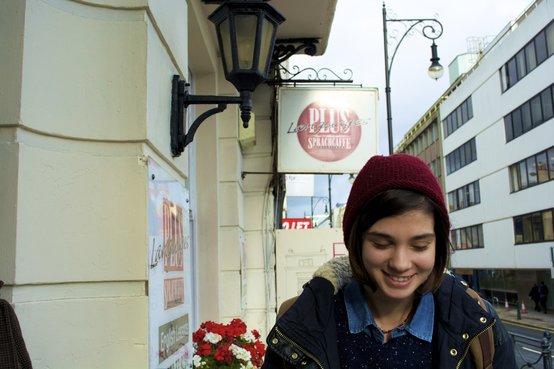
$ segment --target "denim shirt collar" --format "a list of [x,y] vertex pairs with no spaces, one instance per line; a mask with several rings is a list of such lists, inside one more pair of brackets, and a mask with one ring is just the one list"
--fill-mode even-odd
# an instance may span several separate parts
[[[347,313],[349,331],[353,334],[360,333],[368,328],[367,333],[371,334],[370,327],[375,327],[374,331],[379,339],[383,342],[384,338],[375,321],[366,301],[362,286],[357,281],[352,281],[344,287],[344,296]],[[418,338],[427,342],[431,342],[433,334],[434,310],[434,301],[432,293],[426,293],[421,296],[420,301],[413,317],[407,325],[395,328],[392,332],[392,338],[399,337],[408,333]]]

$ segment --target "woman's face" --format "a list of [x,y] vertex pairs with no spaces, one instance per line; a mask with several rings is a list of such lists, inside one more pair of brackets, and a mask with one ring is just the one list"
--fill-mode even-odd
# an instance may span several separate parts
[[377,287],[376,294],[381,298],[396,300],[411,299],[418,288],[425,282],[432,272],[435,261],[436,243],[433,214],[419,210],[413,210],[405,213],[380,219],[366,231],[363,238],[362,255],[364,266]]

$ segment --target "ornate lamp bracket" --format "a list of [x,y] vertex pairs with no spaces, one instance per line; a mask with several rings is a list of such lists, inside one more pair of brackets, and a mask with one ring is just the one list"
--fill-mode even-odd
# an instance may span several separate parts
[[301,52],[307,55],[313,56],[316,54],[317,50],[318,39],[314,38],[292,38],[290,39],[277,39],[275,42],[275,46],[272,57],[272,62],[271,64],[272,68],[276,68],[282,63],[288,59],[292,56]]

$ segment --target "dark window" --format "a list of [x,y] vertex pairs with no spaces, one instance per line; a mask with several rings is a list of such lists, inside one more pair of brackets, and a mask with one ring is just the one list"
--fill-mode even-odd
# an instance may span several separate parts
[[461,106],[461,115],[462,121],[466,122],[468,119],[469,121],[467,109],[467,104],[464,102]]
[[443,120],[443,124],[445,128],[445,137],[447,137],[473,117],[473,113],[471,99],[471,95],[463,102]]
[[506,140],[508,142],[514,139],[513,125],[512,122],[511,114],[509,114],[504,117],[505,130]]
[[451,212],[461,209],[469,207],[480,203],[479,181],[476,181],[461,187],[448,193],[449,208]]
[[545,61],[548,57],[548,53],[546,39],[545,33],[546,32],[542,31],[534,38],[536,52],[537,60],[537,65],[538,65]]
[[457,210],[456,203],[455,199],[456,199],[455,193],[453,192],[449,192],[447,196],[448,200],[449,207],[449,211],[452,212],[456,210]]
[[549,149],[547,154],[548,162],[549,178],[553,180],[554,180],[554,147]]
[[528,186],[527,172],[526,161],[523,161],[519,163],[519,170],[521,187],[523,188],[527,188]]
[[535,69],[537,65],[536,60],[535,46],[533,42],[530,42],[525,48],[526,58],[527,64],[526,66],[528,71],[531,71]]
[[525,53],[524,48],[517,53],[515,58],[518,70],[517,73],[520,79],[527,74],[526,66]]
[[543,213],[542,211],[542,215],[544,238],[546,240],[554,240],[554,225],[553,212],[551,211],[544,211]]
[[538,182],[535,158],[531,157],[526,160],[526,165],[528,173],[528,186],[533,186],[537,184]]
[[447,170],[447,174],[450,174],[455,171],[469,164],[477,159],[475,139],[471,139],[456,149],[446,156]]
[[524,133],[532,129],[533,128],[531,116],[531,111],[530,104],[526,103],[521,106],[521,117],[523,129]]
[[517,75],[516,59],[512,58],[508,63],[507,65],[508,79],[508,88],[512,87],[518,80]]
[[544,232],[542,222],[542,214],[540,213],[533,213],[531,216],[531,225],[533,228],[533,241],[543,241],[544,239]]
[[451,236],[452,244],[456,250],[461,250],[479,248],[484,248],[482,224],[474,225],[467,227],[451,230]]
[[554,147],[540,152],[512,165],[509,167],[511,186],[513,192],[519,191],[535,185],[544,183],[554,179],[553,165],[554,159]]
[[548,165],[547,160],[547,153],[546,151],[536,155],[536,167],[537,177],[538,183],[543,183],[549,181]]
[[514,232],[515,244],[520,244],[524,242],[523,239],[523,221],[522,217],[514,217]]
[[554,22],[551,22],[547,27],[545,30],[547,41],[548,55],[550,56],[554,54]]
[[552,22],[542,30],[527,44],[521,49],[502,66],[499,71],[502,91],[504,92],[513,86],[542,63],[550,56],[554,54],[554,22]]
[[512,113],[512,118],[513,130],[514,138],[522,135],[524,131],[523,132],[523,127],[521,115],[521,111],[522,110],[518,109]]
[[542,91],[540,95],[541,97],[541,102],[543,113],[543,117],[545,121],[548,120],[554,116],[553,101],[552,88],[548,88],[543,91]]
[[508,84],[508,80],[507,65],[505,64],[500,68],[499,75],[500,73],[501,88],[502,92],[504,92],[509,88]]
[[533,242],[533,231],[532,218],[532,214],[528,214],[523,216],[523,242],[528,243]]
[[505,125],[505,133],[507,141],[508,142],[522,135],[552,118],[554,114],[553,107],[554,103],[553,98],[553,92],[552,92],[554,85],[551,85],[518,107],[504,117]]
[[532,98],[530,102],[531,108],[531,112],[532,126],[535,127],[543,122],[544,122],[542,112],[541,102],[540,95],[536,95],[536,96]]

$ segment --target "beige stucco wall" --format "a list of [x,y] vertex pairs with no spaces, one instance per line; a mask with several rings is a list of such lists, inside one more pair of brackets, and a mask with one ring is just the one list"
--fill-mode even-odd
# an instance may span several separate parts
[[146,368],[148,364],[147,229],[147,155],[155,157],[177,178],[186,181],[187,158],[172,159],[169,150],[169,108],[171,75],[187,69],[187,3],[179,0],[149,3],[145,1],[103,1],[29,0],[1,2],[0,7],[1,44],[9,46],[0,52],[2,64],[0,100],[0,167],[4,174],[1,179],[0,278],[8,284],[0,292],[0,296],[11,301],[16,311],[35,368]]

